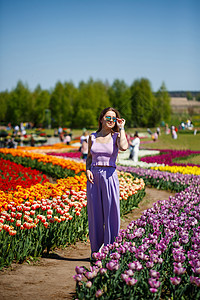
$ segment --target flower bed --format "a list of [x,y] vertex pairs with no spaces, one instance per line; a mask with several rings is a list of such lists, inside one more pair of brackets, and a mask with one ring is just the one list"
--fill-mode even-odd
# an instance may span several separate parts
[[118,166],[118,170],[121,170],[125,172],[131,172],[135,176],[139,178],[143,178],[145,183],[145,185],[149,185],[159,189],[175,191],[175,192],[179,192],[183,190],[191,184],[198,184],[199,182],[199,176],[188,174],[190,175],[186,175],[178,173],[163,172],[161,171],[149,169],[144,169],[132,167]]
[[196,166],[180,166],[174,165],[176,166],[171,166],[165,165],[167,166],[161,166],[151,167],[151,169],[159,170],[161,171],[165,171],[173,173],[190,174],[196,175],[200,175],[200,167]]
[[[79,147],[75,147],[72,145],[68,145],[61,143],[55,143],[57,144],[50,145],[46,145],[34,147],[26,146],[18,146],[17,149],[22,150],[26,150],[26,151],[30,150],[33,151],[42,150],[53,149],[51,150],[58,149],[63,149],[72,150],[77,148]],[[70,143],[73,144],[73,142]]]
[[[29,188],[25,189],[19,186],[14,192],[6,193],[0,190],[0,266],[9,265],[14,260],[18,261],[23,260],[28,256],[40,256],[46,249],[48,253],[53,247],[74,243],[78,240],[87,238],[88,230],[86,191],[86,177],[84,172],[80,176],[70,177],[63,179],[58,179],[57,184],[45,183],[44,185],[38,184]],[[136,180],[133,175],[126,176],[123,171],[119,173],[120,191],[120,204],[122,213],[126,213],[140,202],[145,194],[143,180]]]
[[80,174],[80,173],[85,171],[85,164],[83,163],[76,162],[72,160],[66,160],[66,159],[43,154],[35,153],[32,152],[15,149],[8,149],[2,148],[4,149],[0,149],[0,157],[10,160],[23,165],[27,167],[31,167],[32,169],[36,169],[41,171],[44,173],[57,178],[63,178],[69,176],[73,176],[76,174]]
[[82,154],[80,151],[76,151],[78,152],[67,152],[63,153],[51,152],[47,153],[47,155],[57,156],[65,158],[65,157],[68,158],[81,158]]
[[162,155],[149,156],[143,157],[142,156],[141,161],[149,163],[154,163],[163,164],[171,166],[196,166],[200,167],[200,165],[190,164],[182,164],[174,162],[172,161],[175,159],[182,157],[187,157],[191,155],[196,155],[200,154],[200,151],[182,150],[171,150],[167,149],[169,150],[159,150],[161,154]]
[[21,187],[25,188],[29,187],[38,183],[46,182],[50,181],[45,177],[47,176],[43,174],[37,170],[32,170],[31,168],[27,168],[23,166],[1,158],[0,161],[0,190],[5,191],[15,190],[17,186],[21,186]]
[[140,218],[130,223],[126,230],[121,230],[119,235],[113,244],[104,246],[100,252],[92,254],[96,262],[88,269],[85,267],[76,267],[76,274],[73,278],[77,281],[76,290],[76,297],[79,299],[95,299],[99,297],[102,299],[123,299],[136,299],[199,299],[200,295],[200,191],[200,182],[196,185],[192,185],[168,200],[160,201],[154,204],[153,208],[146,210]]

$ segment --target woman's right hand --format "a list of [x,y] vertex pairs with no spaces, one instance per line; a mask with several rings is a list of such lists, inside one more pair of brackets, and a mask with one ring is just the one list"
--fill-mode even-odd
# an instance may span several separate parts
[[89,170],[86,171],[86,176],[88,181],[93,184],[94,183],[93,179],[94,181],[93,173]]

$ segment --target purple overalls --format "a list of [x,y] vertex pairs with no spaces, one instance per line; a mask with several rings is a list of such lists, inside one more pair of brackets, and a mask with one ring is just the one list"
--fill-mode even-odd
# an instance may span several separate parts
[[119,182],[116,170],[116,164],[115,164],[118,153],[118,148],[116,144],[116,140],[118,136],[118,132],[113,134],[109,143],[100,143],[96,142],[97,133],[92,133],[91,138],[92,144],[91,149],[92,161],[91,168],[94,178],[94,182],[93,184],[87,181],[87,207],[88,211],[89,235],[92,252],[97,252],[103,244],[105,245],[113,243],[116,236],[118,235],[120,227],[120,215],[119,192]]

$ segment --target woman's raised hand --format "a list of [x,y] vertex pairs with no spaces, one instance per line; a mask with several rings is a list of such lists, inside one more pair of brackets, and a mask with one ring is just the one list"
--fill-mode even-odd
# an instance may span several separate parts
[[125,121],[126,123],[125,119],[121,119],[117,118],[117,124],[120,129],[124,129]]

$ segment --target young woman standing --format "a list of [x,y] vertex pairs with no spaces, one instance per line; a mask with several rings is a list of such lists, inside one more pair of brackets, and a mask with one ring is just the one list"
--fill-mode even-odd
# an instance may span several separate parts
[[98,251],[103,244],[106,245],[114,242],[115,237],[118,235],[120,227],[120,215],[119,192],[119,183],[116,168],[116,161],[118,153],[118,150],[124,151],[128,148],[128,144],[124,130],[125,120],[120,118],[119,112],[115,108],[107,107],[101,113],[99,119],[99,126],[98,130],[90,135],[88,142],[88,154],[86,162],[87,190],[87,201],[89,230],[89,235],[92,253]]

